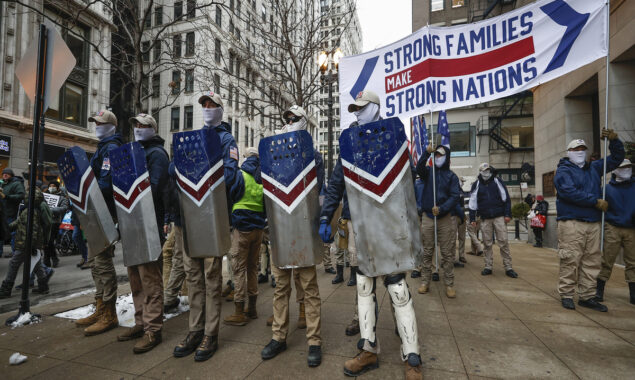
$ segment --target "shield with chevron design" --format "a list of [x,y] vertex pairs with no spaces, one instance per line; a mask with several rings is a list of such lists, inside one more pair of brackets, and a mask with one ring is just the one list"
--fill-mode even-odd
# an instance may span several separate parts
[[340,138],[340,152],[357,251],[359,270],[369,276],[377,276],[403,272],[415,269],[423,253],[414,189],[413,169],[409,159],[408,144],[403,125],[398,118],[391,118],[345,129]]
[[157,260],[161,252],[161,246],[153,199],[149,174],[147,169],[144,150],[141,144],[136,141],[122,146],[110,152],[110,161],[112,173],[113,191],[123,249],[124,266],[132,266],[147,263]]
[[220,257],[226,254],[231,246],[229,216],[224,177],[223,154],[220,136],[212,128],[204,128],[199,130],[175,133],[173,139],[174,162],[180,198],[181,220],[183,224],[185,250],[190,257],[200,258],[216,256]]
[[265,138],[260,141],[259,152],[261,163],[261,173],[272,247],[273,261],[279,268],[288,268],[312,266],[320,262],[323,246],[317,234],[320,210],[319,201],[319,190],[317,186],[317,171],[311,135],[305,131],[294,131]]
[[57,161],[60,173],[81,225],[83,232],[87,239],[88,255],[90,259],[100,253],[117,241],[119,237],[115,224],[88,160],[85,151],[81,148],[76,146],[67,150]]

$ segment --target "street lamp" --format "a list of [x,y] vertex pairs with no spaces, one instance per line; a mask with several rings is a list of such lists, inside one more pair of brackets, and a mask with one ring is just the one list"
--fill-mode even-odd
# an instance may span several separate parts
[[[319,54],[318,59],[319,68],[321,73],[320,80],[322,85],[328,84],[328,97],[327,102],[328,108],[327,135],[328,133],[327,158],[328,165],[327,168],[328,178],[330,179],[333,168],[333,91],[332,84],[338,80],[337,70],[339,62],[343,55],[339,47],[330,53],[323,51]],[[329,69],[329,64],[330,60],[334,63],[335,69]]]

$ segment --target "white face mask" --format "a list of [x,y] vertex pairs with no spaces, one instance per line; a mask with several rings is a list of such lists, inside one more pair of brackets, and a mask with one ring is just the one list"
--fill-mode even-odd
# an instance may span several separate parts
[[51,186],[48,188],[49,192],[49,193],[53,193],[57,192],[57,188],[53,186]]
[[353,112],[357,119],[359,125],[361,125],[375,121],[379,119],[379,113],[380,109],[379,105],[373,103],[369,103],[359,110]]
[[303,116],[300,120],[294,123],[288,124],[283,128],[284,132],[290,132],[294,131],[305,130],[306,128],[306,124],[307,124],[306,120]]
[[632,176],[632,167],[625,167],[623,168],[619,168],[614,170],[614,174],[616,175],[616,180],[617,182],[621,182],[629,180]]
[[481,171],[481,176],[483,179],[484,180],[488,180],[492,175],[491,171],[490,170],[486,170],[482,172]]
[[446,160],[446,156],[445,155],[440,157],[435,157],[435,166],[438,168],[442,167],[444,164]]
[[154,136],[156,135],[154,128],[134,128],[135,141],[144,141],[148,140]]
[[216,108],[202,108],[204,123],[205,125],[211,127],[215,127],[221,124],[223,115],[223,110],[220,106]]
[[581,168],[585,165],[586,159],[586,151],[568,151],[567,154],[570,161]]
[[113,124],[102,124],[100,125],[96,125],[95,130],[96,138],[101,139],[114,135],[116,128]]

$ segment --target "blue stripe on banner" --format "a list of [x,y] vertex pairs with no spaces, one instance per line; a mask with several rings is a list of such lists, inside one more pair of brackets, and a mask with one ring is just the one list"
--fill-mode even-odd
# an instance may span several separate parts
[[378,60],[379,56],[375,56],[375,57],[367,59],[359,76],[357,80],[351,90],[350,94],[354,100],[359,92],[363,91],[367,84],[373,72]]
[[585,26],[590,15],[589,13],[582,14],[577,12],[570,6],[562,0],[557,0],[540,7],[551,19],[560,25],[567,27],[554,56],[543,73],[547,73],[564,65],[567,57],[574,43]]

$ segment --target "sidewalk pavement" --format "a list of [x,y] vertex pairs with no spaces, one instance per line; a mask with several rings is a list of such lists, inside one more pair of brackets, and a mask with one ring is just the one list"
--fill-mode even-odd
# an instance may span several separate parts
[[[457,299],[446,299],[442,283],[434,282],[428,295],[417,295],[418,282],[408,277],[417,317],[425,379],[536,378],[628,379],[635,373],[635,306],[629,304],[623,269],[616,267],[605,292],[609,313],[600,313],[578,307],[574,312],[562,309],[556,290],[558,266],[555,250],[534,248],[525,243],[513,243],[511,248],[515,269],[521,276],[517,279],[506,278],[496,247],[494,275],[481,277],[482,258],[468,255],[467,267],[455,269]],[[136,378],[255,378],[345,378],[342,371],[344,361],[357,354],[356,343],[359,337],[346,337],[344,331],[353,314],[355,287],[331,284],[332,276],[324,273],[320,266],[318,274],[322,305],[323,363],[317,368],[307,368],[305,331],[296,328],[298,309],[294,304],[290,307],[291,320],[287,351],[268,361],[261,361],[260,351],[271,338],[271,329],[264,324],[270,314],[273,290],[269,284],[261,284],[258,305],[259,318],[242,327],[221,325],[219,350],[209,361],[195,363],[192,356],[179,359],[172,357],[172,349],[187,334],[187,313],[165,322],[162,344],[148,354],[132,355],[133,342],[116,342],[120,328],[95,337],[85,337],[72,321],[51,316],[56,313],[90,303],[93,297],[89,295],[32,308],[45,317],[40,324],[13,329],[4,326],[0,327],[0,367],[5,379],[40,378],[44,379],[103,378],[123,379]],[[389,296],[378,282],[377,297],[380,305],[377,335],[381,345],[380,368],[362,375],[363,379],[403,378],[404,366],[400,359],[400,340],[395,336]],[[29,357],[26,362],[18,366],[9,366],[9,356],[17,351]],[[231,303],[223,302],[222,318],[234,311]],[[13,313],[6,313],[0,316],[2,322]],[[130,289],[125,285],[120,287],[120,294]]]

